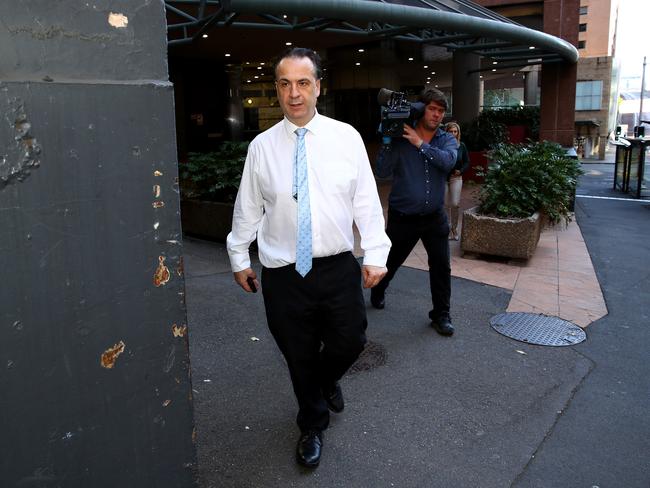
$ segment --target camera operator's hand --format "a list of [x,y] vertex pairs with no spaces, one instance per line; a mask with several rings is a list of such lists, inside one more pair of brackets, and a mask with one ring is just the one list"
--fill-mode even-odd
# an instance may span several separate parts
[[403,137],[406,139],[417,148],[419,149],[421,145],[422,145],[424,141],[417,133],[413,128],[406,124],[404,124],[404,130]]

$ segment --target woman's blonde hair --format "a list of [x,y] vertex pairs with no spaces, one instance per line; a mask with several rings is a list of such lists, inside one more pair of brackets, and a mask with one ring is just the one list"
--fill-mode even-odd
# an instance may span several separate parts
[[460,141],[461,135],[461,130],[459,124],[455,122],[448,122],[445,126],[445,131],[447,131],[447,132],[452,128],[456,128],[457,132],[457,135],[455,136],[458,141]]

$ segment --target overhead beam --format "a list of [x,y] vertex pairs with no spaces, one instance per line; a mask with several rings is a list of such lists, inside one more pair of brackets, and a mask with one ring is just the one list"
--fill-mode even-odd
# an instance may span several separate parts
[[304,16],[332,18],[332,13],[336,13],[336,17],[348,21],[372,21],[419,28],[425,27],[435,29],[455,31],[482,37],[498,39],[515,44],[529,45],[555,53],[567,62],[576,63],[578,59],[578,51],[573,45],[563,39],[516,24],[476,17],[468,15],[394,4],[356,0],[311,0],[307,2],[300,0],[223,0],[222,4],[227,11],[248,14],[257,14],[261,12],[276,14],[292,14]]

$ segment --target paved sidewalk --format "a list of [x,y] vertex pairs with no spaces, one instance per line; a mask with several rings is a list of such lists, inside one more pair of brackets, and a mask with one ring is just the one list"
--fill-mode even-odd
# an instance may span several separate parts
[[[512,260],[468,255],[463,258],[459,241],[450,241],[452,275],[458,277],[503,288],[513,292],[507,311],[512,312],[527,312],[556,316],[584,327],[607,314],[607,308],[579,227],[573,220],[569,225],[557,225],[544,230],[534,255],[528,260]],[[427,255],[422,243],[418,243],[404,265],[415,269],[428,270]],[[464,184],[461,200],[461,211],[476,205],[477,185],[470,182]],[[390,184],[383,182],[380,186],[380,194],[385,211]],[[357,243],[356,254],[362,255]]]
[[362,369],[348,373],[342,380],[347,409],[331,419],[320,467],[312,472],[295,465],[294,450],[298,432],[294,421],[296,407],[286,367],[267,328],[261,294],[246,294],[234,284],[223,245],[187,238],[184,242],[188,317],[200,481],[201,488],[389,488],[539,488],[608,487],[643,488],[650,486],[650,412],[648,351],[650,347],[650,285],[646,259],[650,256],[649,202],[588,199],[589,194],[609,195],[605,181],[612,169],[593,166],[602,173],[584,176],[577,205],[577,217],[610,313],[587,328],[587,341],[571,347],[543,347],[510,340],[489,327],[489,318],[508,309],[521,276],[514,282],[514,290],[457,277],[452,277],[452,305],[456,334],[450,338],[441,337],[429,327],[427,313],[430,303],[427,272],[406,267],[397,274],[388,291],[386,310],[368,309],[368,335],[373,353]]

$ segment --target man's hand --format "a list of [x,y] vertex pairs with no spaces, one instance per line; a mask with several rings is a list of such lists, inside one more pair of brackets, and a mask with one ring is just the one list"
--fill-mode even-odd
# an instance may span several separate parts
[[363,285],[364,288],[371,288],[377,285],[386,274],[387,272],[387,268],[377,266],[365,265],[362,267]]
[[249,277],[253,279],[256,288],[259,288],[259,284],[256,278],[256,274],[250,267],[241,271],[233,273],[236,283],[240,286],[247,292],[253,292],[253,291],[247,282],[247,280]]
[[419,149],[424,142],[414,129],[408,125],[404,123],[404,130],[403,137],[406,139],[417,148]]

